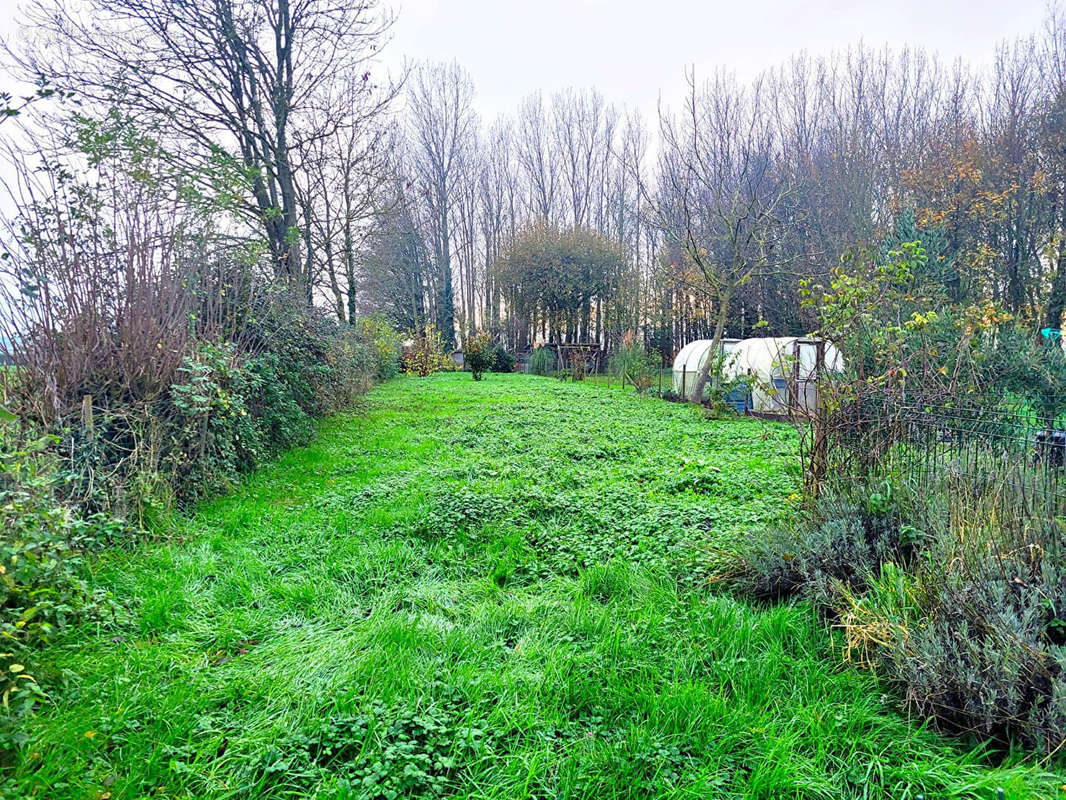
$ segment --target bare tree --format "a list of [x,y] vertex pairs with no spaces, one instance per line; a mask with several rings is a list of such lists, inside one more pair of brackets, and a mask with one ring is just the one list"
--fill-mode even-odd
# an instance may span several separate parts
[[379,213],[375,214],[359,257],[358,312],[384,313],[399,330],[418,332],[434,317],[435,286],[432,280],[432,260],[422,234],[425,227],[417,218],[417,199],[410,190],[412,183],[396,163],[397,172],[386,188],[387,199]]
[[578,92],[569,90],[555,96],[552,103],[554,144],[553,151],[557,154],[558,168],[567,198],[569,223],[576,226],[589,226],[593,215],[601,206],[604,180],[616,123],[616,113],[597,91]]
[[[721,73],[700,87],[692,70],[687,75],[689,89],[684,109],[676,116],[660,113],[661,142],[659,199],[655,208],[656,222],[670,240],[676,242],[687,265],[692,268],[692,287],[713,299],[715,312],[711,354],[719,351],[737,291],[749,281],[756,270],[774,263],[773,232],[778,223],[774,213],[789,189],[774,174],[776,135],[762,108],[761,85],[745,90]],[[699,403],[717,361],[711,356],[702,366],[689,397]]]
[[549,129],[542,96],[538,93],[524,99],[519,110],[517,154],[529,187],[528,211],[537,219],[547,222],[554,221],[556,209],[557,172],[553,163],[553,155]]
[[363,123],[384,109],[393,91],[380,92],[371,77],[374,62],[387,34],[391,18],[379,11],[376,0],[209,0],[90,0],[72,7],[56,0],[34,0],[26,12],[27,22],[39,35],[16,57],[29,72],[46,76],[55,87],[170,119],[177,134],[198,146],[192,157],[229,157],[239,164],[249,185],[244,210],[259,223],[269,246],[276,274],[304,293],[309,276],[304,275],[299,246],[302,210],[298,186],[298,154],[314,142]]
[[1045,96],[1039,121],[1040,155],[1044,174],[1050,176],[1049,187],[1051,206],[1050,227],[1046,255],[1051,264],[1051,276],[1044,316],[1044,325],[1051,329],[1061,328],[1066,307],[1066,15],[1061,11],[1055,11],[1048,19],[1042,44],[1040,65]]
[[[187,342],[194,336],[221,338],[248,347],[246,319],[258,312],[261,280],[254,253],[222,232],[226,209],[199,198],[193,204],[174,182],[168,156],[154,137],[145,135],[119,116],[91,129],[94,136],[80,136],[87,148],[71,153],[61,139],[38,134],[21,149],[7,142],[2,151],[8,177],[0,186],[13,210],[0,226],[5,255],[0,262],[0,348],[7,359],[19,364],[17,388],[11,395],[27,418],[51,425],[78,413],[88,395],[98,407],[141,408],[165,396],[187,354]],[[85,133],[92,122],[74,122]]]
[[331,305],[339,320],[353,322],[357,314],[358,279],[360,251],[374,217],[388,211],[388,203],[397,201],[389,185],[393,175],[393,161],[398,150],[400,133],[388,118],[367,119],[364,124],[337,129],[331,137],[313,140],[300,155],[298,192],[305,217],[303,229],[307,284],[309,291],[319,290],[329,297]]
[[426,202],[435,262],[439,273],[438,325],[446,342],[455,343],[455,310],[452,269],[453,213],[465,160],[470,158],[478,123],[472,105],[474,91],[470,76],[457,63],[446,65],[424,65],[415,72],[410,91],[410,116],[412,145],[412,163],[420,194]]
[[491,332],[498,333],[500,328],[501,298],[498,283],[491,268],[504,249],[515,238],[518,219],[519,186],[514,159],[512,136],[513,128],[508,120],[500,120],[490,130],[486,156],[483,162],[479,180],[481,233],[484,250],[484,319]]

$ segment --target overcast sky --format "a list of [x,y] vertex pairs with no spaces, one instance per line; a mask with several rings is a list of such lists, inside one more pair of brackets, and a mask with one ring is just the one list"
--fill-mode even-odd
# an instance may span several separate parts
[[974,64],[988,64],[999,41],[1038,32],[1043,23],[1047,0],[891,0],[883,2],[844,2],[840,0],[702,0],[397,0],[398,18],[387,59],[393,63],[408,59],[457,60],[469,70],[478,90],[478,110],[489,119],[514,110],[523,97],[539,88],[549,93],[567,87],[598,87],[608,100],[639,108],[652,116],[661,90],[669,100],[682,90],[684,66],[693,64],[702,75],[723,64],[748,78],[802,50],[816,55],[862,42],[872,46],[909,44],[937,51],[946,62],[961,57]]
[[[652,117],[661,91],[669,100],[681,93],[685,65],[694,65],[704,76],[722,64],[746,79],[801,50],[817,55],[863,42],[871,46],[912,44],[936,51],[948,62],[959,56],[976,65],[989,63],[997,42],[1037,32],[1043,24],[1047,0],[892,0],[888,2],[844,2],[840,0],[731,0],[727,3],[710,0],[404,0],[386,0],[399,14],[385,60],[394,69],[406,59],[457,60],[470,71],[478,91],[477,108],[487,120],[514,110],[523,97],[539,88],[549,93],[568,87],[597,87],[609,101],[639,108]],[[0,36],[11,36],[19,0],[0,0]]]

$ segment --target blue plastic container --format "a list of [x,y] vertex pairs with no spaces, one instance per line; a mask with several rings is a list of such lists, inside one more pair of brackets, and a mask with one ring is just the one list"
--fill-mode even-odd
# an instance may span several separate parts
[[736,388],[725,397],[725,403],[731,407],[739,414],[744,414],[751,406],[751,399],[749,390],[746,388]]

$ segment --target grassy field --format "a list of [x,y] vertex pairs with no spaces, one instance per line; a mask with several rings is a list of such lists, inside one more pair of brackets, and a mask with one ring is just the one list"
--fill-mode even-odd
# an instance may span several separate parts
[[874,678],[842,664],[823,626],[804,605],[758,609],[728,596],[710,579],[729,567],[737,544],[787,515],[798,481],[792,463],[795,435],[785,426],[740,419],[707,422],[696,409],[591,386],[521,376],[443,375],[424,380],[397,379],[371,393],[361,408],[323,423],[315,445],[291,452],[230,495],[206,505],[165,541],[106,556],[93,576],[129,610],[111,623],[77,631],[45,655],[52,700],[29,725],[27,745],[8,776],[7,791],[43,798],[373,798],[449,796],[487,798],[902,798],[995,797],[1059,797],[1059,778],[1031,765],[988,767],[975,755],[903,718]]

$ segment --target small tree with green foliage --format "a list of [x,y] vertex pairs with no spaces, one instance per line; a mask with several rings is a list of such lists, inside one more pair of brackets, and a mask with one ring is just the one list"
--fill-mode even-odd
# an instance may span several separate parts
[[506,297],[510,317],[516,334],[523,330],[527,335],[545,331],[549,341],[581,342],[593,337],[593,318],[597,303],[609,302],[615,298],[627,265],[626,255],[620,246],[598,232],[581,227],[561,228],[545,223],[540,223],[519,232],[507,251],[493,264],[494,277]]
[[469,369],[475,382],[481,380],[483,373],[490,370],[496,361],[495,354],[489,334],[484,332],[479,332],[466,337],[463,342],[463,354],[465,364]]
[[412,344],[405,355],[406,373],[423,377],[448,368],[451,362],[444,350],[443,340],[439,332],[433,324],[427,324],[421,333],[414,336]]
[[501,373],[509,373],[514,371],[516,363],[516,359],[514,355],[508,352],[500,345],[496,345],[493,351],[493,364],[490,371]]
[[358,320],[357,327],[361,335],[373,348],[375,359],[375,378],[379,381],[384,381],[396,375],[398,371],[401,352],[401,338],[383,314],[372,314]]

